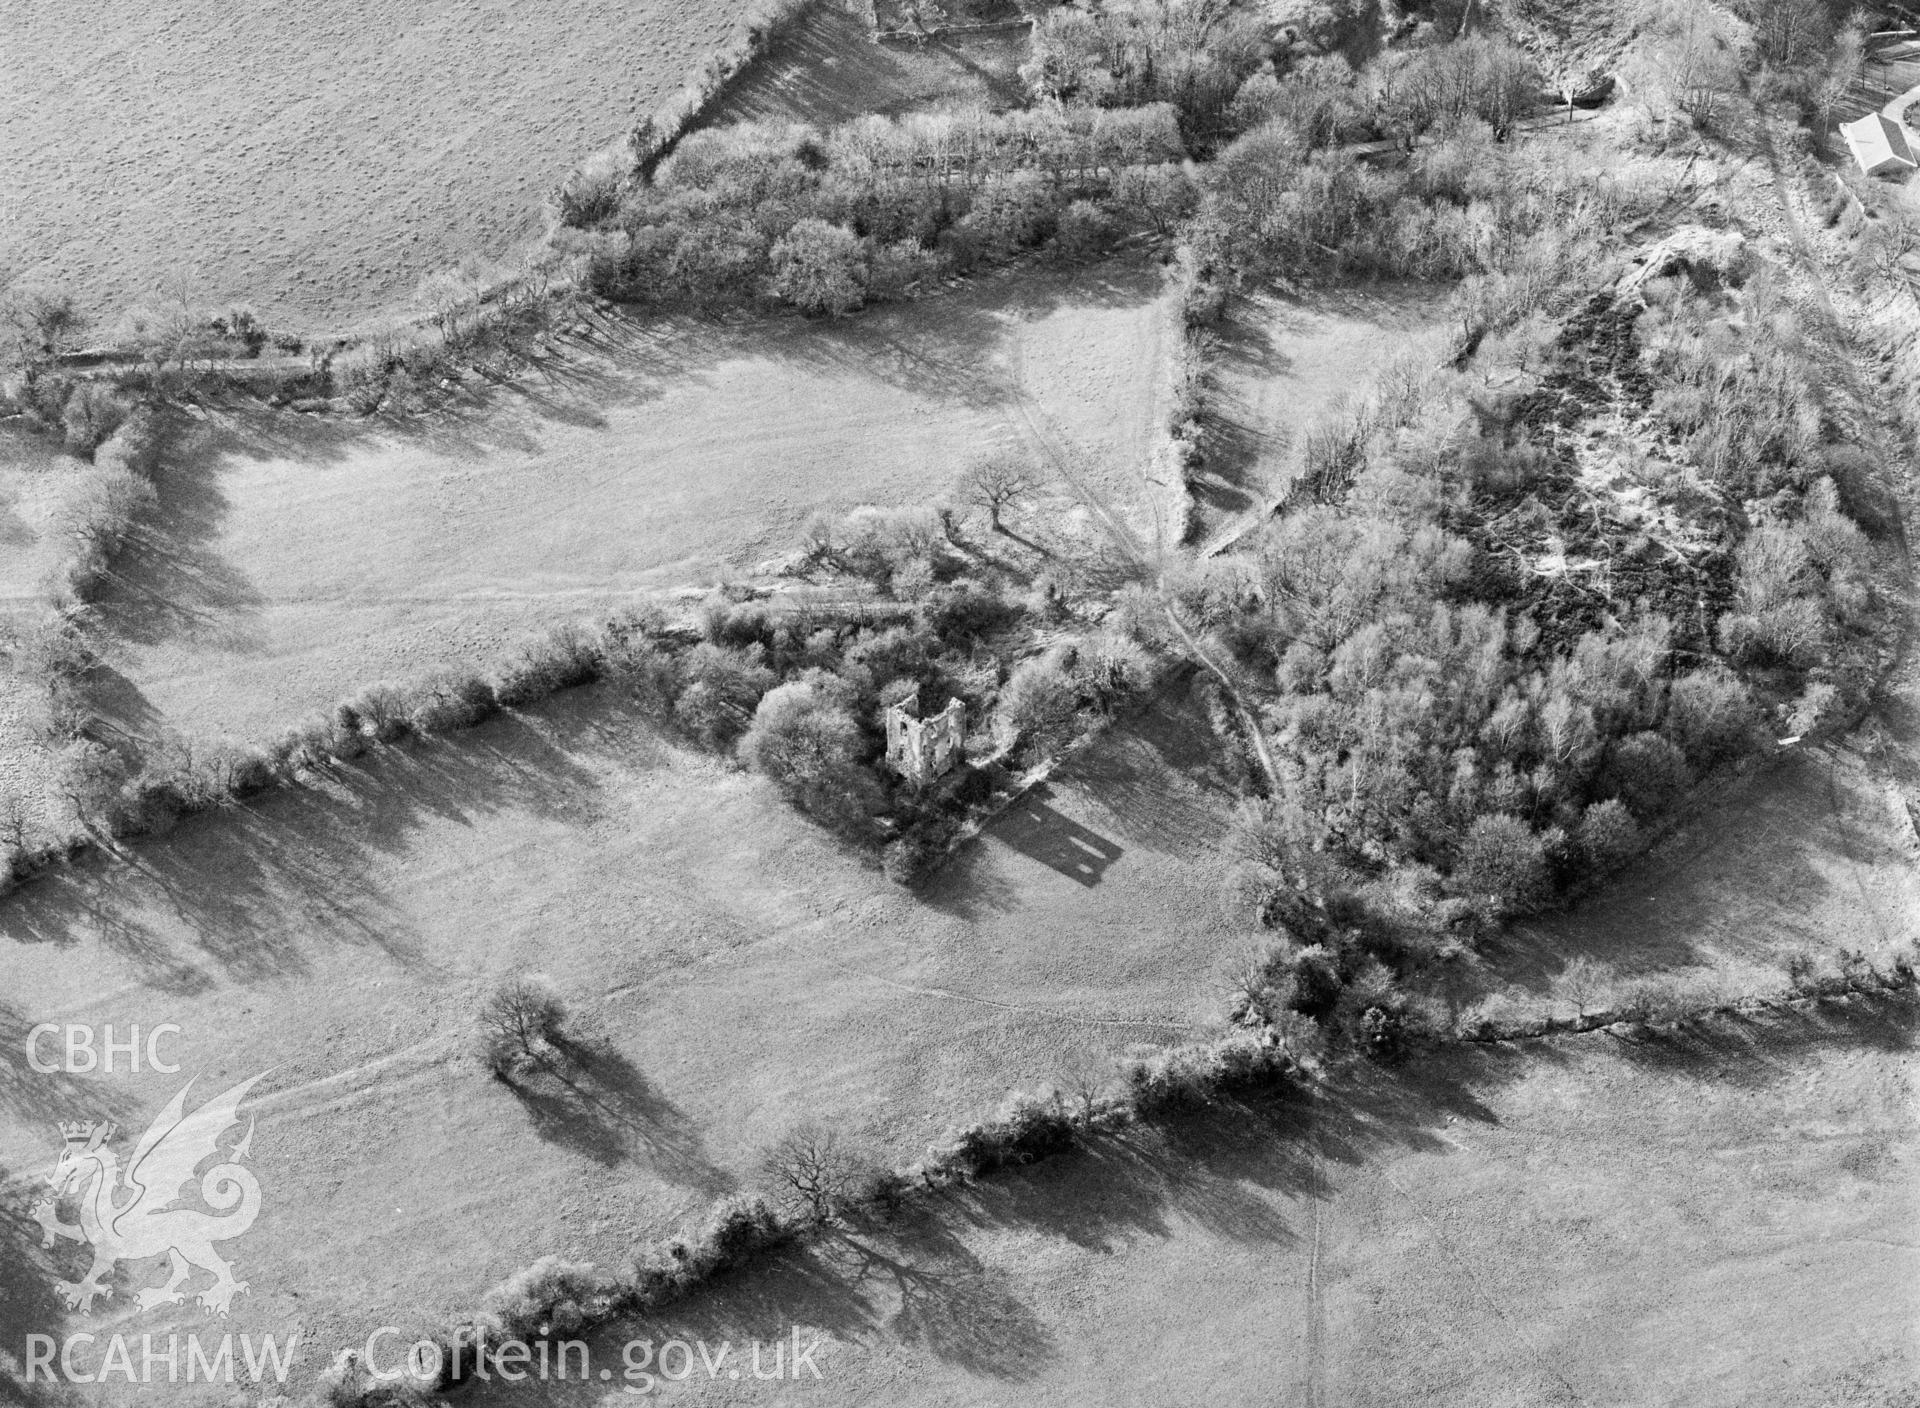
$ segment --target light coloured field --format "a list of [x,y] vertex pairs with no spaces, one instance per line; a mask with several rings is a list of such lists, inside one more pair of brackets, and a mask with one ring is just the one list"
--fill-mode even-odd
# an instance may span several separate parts
[[[662,1319],[622,1326],[594,1340],[594,1363],[621,1371],[624,1341],[680,1339],[736,1347],[713,1381],[697,1355],[686,1383],[655,1383],[663,1401],[711,1404],[1058,1405],[1062,1408],[1188,1408],[1196,1404],[1426,1408],[1606,1404],[1613,1408],[1908,1406],[1919,1370],[1920,1262],[1910,1231],[1920,1207],[1911,1006],[1855,1007],[1637,1045],[1599,1034],[1514,1050],[1429,1058],[1411,1072],[1360,1079],[1317,1108],[1283,1103],[1124,1139],[941,1198],[894,1227],[862,1226],[726,1283]],[[803,1346],[819,1335],[818,1384],[752,1383],[747,1345],[790,1336],[797,1323]],[[492,1405],[598,1403],[605,1384],[482,1385],[476,1397]]]
[[1601,892],[1569,912],[1518,923],[1486,950],[1487,976],[1515,997],[1548,995],[1569,960],[1591,958],[1623,984],[1645,977],[1713,975],[1732,994],[1780,989],[1789,956],[1858,949],[1881,967],[1920,939],[1920,871],[1908,829],[1898,824],[1899,774],[1911,769],[1915,753],[1911,737],[1897,756],[1863,757],[1860,735],[1846,743],[1814,747],[1788,757],[1764,775],[1721,786],[1690,822]]
[[[533,719],[500,718],[450,744],[390,753],[327,789],[187,823],[121,865],[93,860],[0,899],[0,1168],[30,1178],[52,1166],[56,1120],[115,1117],[135,1136],[189,1074],[200,1099],[265,1069],[252,1159],[267,1195],[257,1227],[227,1248],[253,1286],[226,1327],[254,1332],[302,1327],[319,1368],[335,1346],[382,1323],[429,1326],[470,1310],[482,1289],[546,1252],[616,1260],[752,1177],[757,1152],[794,1121],[816,1116],[862,1138],[886,1161],[912,1161],[949,1125],[989,1114],[1011,1086],[1059,1073],[1076,1055],[1185,1038],[1210,1024],[1219,1006],[1219,838],[1232,801],[1207,773],[1204,720],[1182,702],[1150,710],[1009,814],[916,901],[778,802],[760,779],[669,745],[598,687],[563,695]],[[609,1052],[523,1099],[489,1078],[469,1055],[471,1013],[495,976],[523,966],[546,971]],[[178,1025],[181,1074],[44,1076],[26,1069],[22,1035],[38,1021]],[[143,1332],[205,1324],[188,1307],[138,1316]]]
[[1385,283],[1377,285],[1317,292],[1304,298],[1262,293],[1246,297],[1220,332],[1210,357],[1214,438],[1193,489],[1196,535],[1204,543],[1264,514],[1291,486],[1308,430],[1343,406],[1359,406],[1385,369],[1403,357],[1436,369],[1444,352],[1446,287]]
[[876,310],[841,326],[790,319],[736,325],[609,323],[575,344],[563,363],[475,404],[401,425],[239,410],[209,416],[166,457],[157,522],[116,565],[121,582],[102,608],[127,688],[106,700],[128,725],[258,738],[376,678],[414,675],[439,662],[487,660],[530,628],[791,552],[810,513],[935,500],[982,454],[1034,439],[1015,397],[1016,341],[1054,349],[1024,358],[1027,389],[1084,436],[1118,496],[1143,485],[1124,457],[1151,425],[1155,364],[1133,334],[1157,310],[1158,268],[1121,265],[1100,274],[1025,273],[989,281],[913,308]]
[[532,6],[496,0],[330,0],[325,6],[169,0],[149,4],[0,2],[0,269],[67,287],[103,319],[179,279],[202,301],[249,301],[273,324],[339,331],[407,302],[420,276],[469,256],[509,260],[540,229],[540,201],[576,162],[656,107],[725,36],[744,7],[740,0],[551,0]]

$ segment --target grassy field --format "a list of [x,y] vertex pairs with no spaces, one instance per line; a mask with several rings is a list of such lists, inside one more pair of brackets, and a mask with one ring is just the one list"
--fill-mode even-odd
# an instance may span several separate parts
[[143,5],[49,5],[3,0],[0,21],[9,51],[0,114],[10,176],[0,200],[0,268],[71,288],[89,310],[109,320],[134,301],[181,280],[197,300],[250,302],[271,322],[337,332],[407,303],[420,276],[469,256],[509,262],[540,228],[539,203],[575,163],[655,108],[726,35],[745,6],[734,0],[557,0],[531,7],[486,0],[425,0],[400,7],[371,0],[335,0],[323,7],[232,6],[182,0]]
[[1910,736],[1868,751],[1872,734],[1791,754],[1763,774],[1720,786],[1690,821],[1635,866],[1572,911],[1517,923],[1483,952],[1491,985],[1518,998],[1548,994],[1567,963],[1578,956],[1594,959],[1621,984],[1644,977],[1711,977],[1730,993],[1778,989],[1789,957],[1856,949],[1882,965],[1920,938],[1920,880],[1908,835],[1897,823],[1898,776],[1910,769],[1917,741]]
[[1262,293],[1241,300],[1210,346],[1209,453],[1192,487],[1194,533],[1204,544],[1264,515],[1286,492],[1299,465],[1305,437],[1321,419],[1362,401],[1382,373],[1403,356],[1426,368],[1444,360],[1446,287],[1383,284],[1316,292],[1301,298]]
[[[917,901],[788,809],[762,780],[669,745],[600,687],[563,696],[533,719],[501,718],[450,744],[391,754],[326,789],[186,824],[123,863],[94,860],[0,901],[6,983],[0,1002],[0,1168],[34,1177],[56,1152],[46,1109],[149,1119],[184,1078],[143,1074],[44,1080],[25,1071],[20,1034],[36,1020],[180,1024],[181,1061],[204,1095],[267,1068],[254,1153],[267,1208],[235,1252],[254,1291],[235,1306],[235,1330],[303,1326],[311,1343],[337,1343],[381,1323],[428,1326],[470,1309],[483,1288],[548,1251],[614,1260],[750,1179],[759,1150],[801,1117],[831,1120],[889,1162],[916,1159],[947,1127],[989,1114],[1009,1088],[1144,1043],[1178,1040],[1212,1023],[1220,1006],[1219,850],[1232,798],[1209,771],[1206,726],[1178,690],[1007,814]],[[496,976],[523,966],[545,971],[604,1045],[567,1084],[546,1079],[520,1097],[488,1077],[469,1051],[472,1013]]]
[[[1004,1098],[1149,1047],[1215,1035],[1244,936],[1228,911],[1235,790],[1183,678],[1003,814],[919,895],[901,890],[731,762],[680,747],[605,683],[445,739],[393,748],[123,848],[104,843],[0,902],[0,1352],[32,1333],[302,1332],[300,1388],[375,1325],[427,1333],[472,1313],[486,1287],[548,1253],[614,1266],[757,1182],[760,1152],[803,1117],[828,1122],[881,1163],[903,1165]],[[823,1340],[819,1385],[694,1376],[657,1396],[692,1403],[1179,1405],[1920,1408],[1916,1010],[1911,992],[1651,1031],[1423,1051],[1403,1066],[1337,1065],[1317,1096],[1271,1095],[926,1197],[894,1223],[860,1219],[718,1282],[662,1318],[604,1330],[595,1359],[618,1372],[622,1339]],[[371,681],[492,660],[525,633],[644,597],[772,572],[813,512],[932,502],[989,449],[1023,448],[1051,479],[1006,525],[1064,577],[1111,535],[1142,559],[1171,553],[1179,485],[1157,481],[1174,333],[1164,267],[1138,251],[1095,266],[1038,261],[837,322],[584,314],[548,361],[419,416],[307,416],[234,398],[178,408],[157,491],[98,605],[101,728],[262,739]],[[419,275],[466,255],[504,260],[536,232],[540,193],[652,105],[732,26],[741,4],[425,0],[409,9],[344,0],[320,14],[213,10],[179,0],[107,17],[0,0],[0,21],[37,63],[0,102],[0,127],[27,178],[0,203],[0,267],[70,284],[102,315],[162,284],[256,304],[270,320],[343,329],[404,306]],[[1791,954],[1859,949],[1881,963],[1920,935],[1920,851],[1898,808],[1920,799],[1920,667],[1908,658],[1861,729],[1712,784],[1685,825],[1607,888],[1483,943],[1469,994],[1554,1001],[1571,960],[1592,957],[1614,980],[1708,978],[1726,993],[1778,988]],[[82,1269],[79,1247],[43,1255],[22,1209],[59,1149],[56,1121],[112,1117],[128,1143],[191,1073],[199,1097],[263,1071],[251,1158],[266,1194],[259,1224],[229,1249],[251,1289],[218,1325],[191,1304],[135,1315],[130,1291],[161,1276],[151,1262],[90,1320],[65,1314],[50,1283]],[[1448,333],[1443,289],[1391,283],[1306,295],[1252,294],[1211,347],[1210,453],[1195,487],[1194,535],[1213,545],[1263,518],[1297,472],[1303,436],[1402,356],[1437,365]],[[827,8],[725,99],[713,120],[803,119],[1016,100],[1018,34],[883,49]],[[575,1059],[514,1086],[490,1078],[473,1051],[473,1014],[502,974],[541,971],[572,1008]],[[0,612],[24,620],[57,550],[58,457],[11,443],[0,462]],[[53,1076],[25,1067],[25,1033],[36,1023],[177,1024],[181,1074]],[[0,787],[49,792],[34,683],[0,675]],[[475,1408],[611,1408],[617,1383],[468,1389]],[[1581,52],[1600,42],[1578,16],[1562,40]],[[231,1408],[226,1387],[164,1391]]]
[[1120,511],[1150,520],[1132,451],[1151,431],[1158,366],[1139,328],[1157,323],[1160,270],[1147,262],[1076,272],[1034,271],[986,281],[925,305],[877,311],[843,325],[781,320],[724,326],[609,321],[574,341],[561,363],[477,401],[409,423],[321,420],[242,404],[190,424],[159,474],[160,514],[119,561],[101,621],[119,647],[102,700],[126,726],[146,732],[161,725],[257,739],[372,680],[418,673],[439,662],[486,660],[529,629],[644,593],[737,572],[794,549],[807,516],[867,504],[918,504],[940,498],[963,469],[994,447],[1031,445],[1037,432],[1023,405],[1052,418]]
[[[732,1341],[744,1361],[748,1341],[819,1334],[821,1382],[777,1386],[694,1375],[659,1396],[686,1403],[1182,1405],[1254,1401],[1286,1407],[1587,1404],[1683,1408],[1913,1404],[1920,1270],[1909,1229],[1919,1210],[1911,1006],[1856,1004],[1664,1040],[1622,1041],[1606,1034],[1428,1059],[1399,1074],[1372,1072],[1314,1105],[1285,1101],[1104,1143],[1096,1149],[940,1198],[895,1226],[856,1226],[711,1291],[664,1319],[618,1327],[595,1341],[595,1363],[618,1366],[625,1339]],[[605,1387],[554,1384],[482,1387],[487,1405],[590,1404]]]

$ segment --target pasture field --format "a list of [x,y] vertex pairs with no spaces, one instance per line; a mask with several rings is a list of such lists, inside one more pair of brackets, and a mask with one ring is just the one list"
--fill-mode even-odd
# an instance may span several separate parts
[[[301,1334],[294,1395],[377,1325],[427,1335],[473,1315],[487,1288],[549,1254],[617,1268],[766,1182],[763,1152],[803,1119],[835,1129],[877,1166],[906,1166],[1016,1090],[1108,1080],[1125,1055],[1218,1036],[1246,934],[1233,831],[1241,795],[1188,664],[912,893],[794,809],[765,777],[676,741],[612,680],[357,758],[124,845],[107,838],[0,898],[0,1371],[28,1334]],[[1920,1366],[1918,999],[1911,990],[1519,1043],[1416,1042],[1403,1062],[1330,1055],[1311,1093],[1285,1088],[1107,1132],[1042,1163],[914,1194],[897,1217],[857,1210],[651,1317],[595,1331],[594,1365],[620,1373],[622,1341],[821,1341],[817,1385],[691,1372],[650,1395],[683,1404],[1456,1406],[1916,1408]],[[155,490],[85,619],[105,663],[88,680],[92,733],[260,742],[370,683],[495,662],[525,635],[639,601],[783,579],[812,515],[936,503],[989,451],[1022,451],[1045,483],[969,549],[1010,554],[1086,599],[1176,558],[1180,528],[1206,553],[1260,524],[1287,495],[1309,431],[1357,404],[1398,359],[1433,368],[1449,355],[1448,289],[1406,282],[1235,297],[1228,325],[1193,340],[1208,369],[1205,458],[1190,491],[1164,470],[1179,300],[1162,251],[1131,237],[1101,263],[1048,254],[845,319],[657,316],[595,303],[510,379],[467,372],[444,400],[364,417],[296,413],[235,395],[172,404]],[[0,271],[75,290],[103,328],[137,298],[250,303],[275,327],[368,332],[407,308],[419,277],[464,259],[505,270],[541,233],[543,193],[668,95],[733,28],[747,0],[341,0],[303,7],[2,1]],[[1772,992],[1796,955],[1858,950],[1883,968],[1920,937],[1920,668],[1909,650],[1863,723],[1707,785],[1680,826],[1603,889],[1480,941],[1449,1000],[1566,1001],[1569,965],[1593,959],[1607,979]],[[196,1101],[258,1074],[247,1157],[265,1193],[258,1224],[225,1248],[250,1286],[225,1319],[187,1303],[135,1312],[163,1266],[144,1261],[90,1317],[68,1313],[53,1285],[85,1269],[84,1247],[43,1248],[29,1210],[72,1118],[114,1119],[127,1148],[190,1075]],[[708,121],[802,120],[1020,102],[1020,32],[882,48],[826,6],[728,92]],[[0,445],[0,630],[33,619],[62,545],[59,456],[11,437]],[[475,1013],[504,976],[540,973],[570,1007],[566,1059],[506,1081],[475,1050]],[[26,1059],[36,1023],[174,1027],[179,1072],[49,1072]],[[0,673],[0,783],[60,812],[34,683]],[[1805,244],[1779,161],[1676,176],[1744,195],[1780,257]],[[468,1385],[464,1408],[610,1408],[631,1398],[606,1381]],[[1595,53],[1619,28],[1607,3],[1548,37],[1571,54]],[[1552,140],[1620,148],[1625,107]],[[36,1408],[156,1399],[103,1385]],[[197,1408],[234,1408],[229,1386],[161,1391]],[[1233,671],[1256,716],[1272,670]]]
[[[125,724],[259,738],[375,679],[414,676],[437,664],[486,660],[532,629],[661,589],[738,573],[793,550],[811,513],[936,501],[964,469],[997,445],[1042,455],[1035,426],[1057,413],[1059,435],[1121,511],[1148,525],[1145,486],[1130,457],[1151,431],[1159,366],[1137,332],[1158,320],[1160,269],[1141,262],[1078,272],[1024,272],[982,282],[925,305],[875,310],[845,324],[752,320],[733,325],[604,321],[573,341],[557,365],[471,403],[408,423],[323,420],[246,405],[212,413],[188,428],[158,476],[161,512],[116,565],[117,584],[101,607],[122,679],[102,699]],[[1082,510],[1062,503],[1067,528]]]
[[[655,1383],[662,1401],[705,1404],[1044,1405],[1077,1408],[1259,1402],[1277,1407],[1601,1404],[1651,1408],[1908,1404],[1919,1365],[1920,1266],[1909,1230],[1920,1207],[1911,1003],[1851,1003],[1759,1023],[1712,1026],[1684,1039],[1623,1040],[1607,1034],[1451,1053],[1399,1073],[1365,1070],[1318,1102],[1276,1101],[1105,1142],[1092,1150],[938,1197],[894,1225],[858,1225],[715,1288],[663,1318],[614,1327],[593,1342],[595,1363],[617,1365],[626,1339],[752,1342],[819,1335],[818,1385],[711,1381],[700,1361],[684,1384]],[[553,1383],[480,1387],[487,1408],[593,1404],[605,1387]]]
[[406,306],[420,276],[467,258],[517,263],[520,249],[541,230],[541,200],[581,157],[613,140],[677,89],[689,70],[720,44],[745,8],[741,0],[553,0],[530,6],[498,0],[333,0],[322,6],[208,4],[205,0],[51,5],[3,0],[0,19],[7,46],[1,62],[0,269],[72,289],[91,313],[110,322],[130,303],[179,286],[201,303],[248,302],[271,324],[339,333]]
[[1873,733],[1792,753],[1762,774],[1719,784],[1691,820],[1606,887],[1569,911],[1518,922],[1483,951],[1490,986],[1520,999],[1549,993],[1569,960],[1591,958],[1621,984],[1638,978],[1711,976],[1731,993],[1777,990],[1790,957],[1857,949],[1882,966],[1920,938],[1920,877],[1908,829],[1899,825],[1900,777],[1910,771],[1915,754],[1912,737],[1867,753]]
[[[121,863],[91,860],[0,900],[6,980],[0,1011],[0,1168],[29,1179],[51,1168],[56,1108],[142,1126],[191,1073],[199,1099],[264,1070],[253,1159],[266,1196],[258,1225],[230,1249],[253,1285],[228,1322],[235,1331],[301,1327],[321,1368],[332,1348],[383,1323],[426,1328],[471,1311],[484,1288],[550,1251],[617,1262],[754,1179],[758,1152],[803,1116],[835,1123],[889,1163],[915,1160],[946,1128],[989,1115],[1010,1088],[1132,1047],[1194,1037],[1220,1009],[1218,906],[1230,795],[1209,770],[1207,725],[1177,687],[1004,816],[916,900],[786,806],[763,780],[665,742],[603,685],[562,695],[532,716],[499,718],[446,745],[389,752],[327,788],[189,822]],[[519,1098],[471,1056],[472,1013],[496,977],[523,967],[546,972],[600,1044],[566,1081],[542,1077]],[[26,1071],[22,1034],[34,1022],[178,1023],[182,1074],[45,1077]],[[48,1324],[46,1306],[9,1311],[8,1343]],[[201,1323],[190,1306],[141,1316],[142,1330]]]
[[1193,534],[1205,545],[1264,517],[1286,493],[1299,466],[1306,436],[1321,420],[1359,406],[1380,376],[1402,357],[1425,370],[1438,366],[1445,358],[1447,287],[1390,283],[1319,291],[1299,297],[1262,292],[1242,299],[1209,347],[1212,422],[1207,457],[1193,483]]

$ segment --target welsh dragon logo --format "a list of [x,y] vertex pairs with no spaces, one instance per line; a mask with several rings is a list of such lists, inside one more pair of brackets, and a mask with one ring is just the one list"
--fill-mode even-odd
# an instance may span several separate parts
[[[260,1187],[252,1172],[241,1166],[250,1148],[254,1125],[226,1152],[219,1140],[240,1122],[236,1107],[261,1076],[254,1076],[185,1114],[190,1080],[143,1133],[123,1168],[110,1144],[116,1129],[111,1123],[62,1124],[64,1148],[48,1180],[52,1190],[34,1209],[47,1248],[59,1237],[92,1245],[93,1265],[81,1280],[55,1286],[69,1307],[90,1314],[95,1298],[114,1294],[106,1280],[118,1263],[168,1255],[171,1269],[165,1283],[140,1290],[136,1298],[142,1311],[183,1301],[182,1286],[198,1267],[217,1279],[196,1296],[200,1306],[225,1317],[235,1294],[247,1290],[247,1282],[235,1280],[233,1265],[214,1251],[214,1243],[234,1240],[252,1226],[261,1205]],[[188,1190],[200,1165],[215,1157],[221,1159],[198,1180],[199,1195],[213,1213],[175,1205]],[[57,1200],[71,1193],[79,1199],[78,1223],[60,1221]]]

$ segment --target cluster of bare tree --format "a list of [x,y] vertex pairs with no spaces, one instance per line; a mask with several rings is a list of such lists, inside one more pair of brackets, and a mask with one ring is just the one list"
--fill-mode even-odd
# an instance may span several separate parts
[[1282,117],[1255,128],[1225,148],[1203,175],[1202,234],[1222,247],[1230,264],[1251,277],[1280,275],[1297,281],[1360,274],[1441,278],[1493,274],[1517,268],[1531,245],[1589,244],[1649,208],[1665,194],[1654,183],[1629,180],[1602,166],[1577,164],[1527,146],[1498,142],[1488,126],[1470,118],[1421,148],[1403,168],[1374,167],[1337,148],[1311,146],[1295,123]]
[[1161,106],[1120,111],[1057,108],[995,115],[979,110],[856,120],[824,133],[801,125],[744,124],[702,132],[686,140],[652,183],[636,188],[581,241],[596,291],[629,300],[683,299],[705,306],[764,295],[815,313],[846,313],[869,301],[900,297],[938,271],[964,271],[979,260],[1051,243],[1070,254],[1097,252],[1126,228],[1149,222],[1166,231],[1193,206],[1192,186],[1176,164],[1183,152],[1171,109]]
[[1818,137],[1823,137],[1834,110],[1863,70],[1867,22],[1861,13],[1845,14],[1823,0],[1740,0],[1729,8],[1703,0],[1679,0],[1675,3],[1647,6],[1628,70],[1634,85],[1656,113],[1670,107],[1702,130],[1717,126],[1746,95],[1764,102],[1783,100],[1798,106]]
[[1622,472],[1649,486],[1679,525],[1658,543],[1577,488],[1559,421],[1469,400],[1454,374],[1397,374],[1308,447],[1312,498],[1270,526],[1251,553],[1211,564],[1181,588],[1188,611],[1232,641],[1246,665],[1270,673],[1279,694],[1267,713],[1286,785],[1259,823],[1263,858],[1282,886],[1321,894],[1395,867],[1417,867],[1492,915],[1524,908],[1623,860],[1693,779],[1783,734],[1812,727],[1871,672],[1875,608],[1872,541],[1846,511],[1851,448],[1836,444],[1817,352],[1779,298],[1762,285],[1705,294],[1676,279],[1648,286],[1645,308],[1602,309],[1543,332],[1547,397],[1600,395],[1579,378],[1589,339],[1625,340],[1623,395],[1666,430],[1667,463],[1623,450]]
[[1240,86],[1274,56],[1276,46],[1260,14],[1225,0],[1150,0],[1100,13],[1065,5],[1049,11],[1035,28],[1031,56],[1020,72],[1031,93],[1038,99],[1119,109],[1165,102],[1178,112],[1181,131],[1190,144],[1207,148],[1229,125],[1229,109]]

